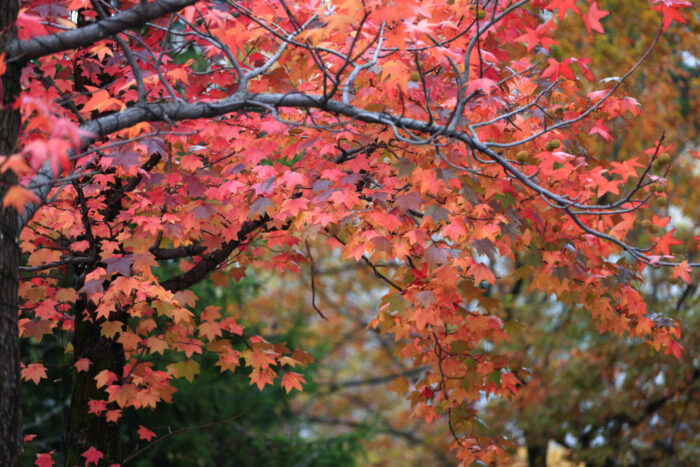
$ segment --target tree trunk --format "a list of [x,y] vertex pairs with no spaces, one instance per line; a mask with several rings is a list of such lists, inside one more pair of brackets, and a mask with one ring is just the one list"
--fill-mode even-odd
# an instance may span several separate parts
[[528,456],[528,463],[529,467],[546,467],[547,461],[548,440],[530,436],[526,432],[525,436]]
[[[0,450],[0,465],[9,466],[18,464],[22,446],[21,412],[20,405],[20,365],[18,323],[18,278],[19,252],[16,240],[18,216],[15,210],[11,209],[0,209],[0,438],[2,446]],[[0,178],[0,200],[4,197],[8,185],[17,181],[12,172],[5,172]],[[0,133],[6,134],[7,112],[0,111]]]
[[[18,325],[19,248],[17,244],[18,228],[18,213],[10,207],[4,209],[0,201],[0,445],[0,466],[19,465],[22,446],[22,437],[20,395],[20,363]],[[6,156],[16,150],[20,120],[19,112],[13,109],[12,105],[19,94],[19,81],[20,69],[16,66],[8,66],[6,72],[0,80],[2,87],[0,115],[0,156]],[[18,11],[18,2],[14,0],[0,0],[0,51],[4,50],[5,44],[14,38],[16,33],[15,24]],[[15,174],[6,170],[0,177],[0,200],[3,200],[10,186],[17,182]]]
[[118,422],[107,422],[104,413],[100,416],[89,413],[88,401],[95,399],[104,399],[106,395],[102,388],[98,389],[94,378],[101,370],[109,370],[121,378],[124,365],[124,355],[122,345],[101,335],[100,327],[95,321],[92,306],[83,297],[75,306],[75,328],[73,341],[75,360],[88,357],[92,363],[88,371],[74,373],[74,382],[67,438],[66,466],[82,465],[86,459],[81,455],[92,446],[104,455],[102,461],[107,465],[121,463],[121,448]]
[[546,467],[547,447],[546,445],[542,446],[537,445],[537,446],[527,446],[528,458],[528,463],[529,467]]
[[[105,400],[106,394],[102,388],[96,388],[95,376],[104,369],[115,373],[119,379],[118,384],[123,376],[125,358],[122,345],[102,335],[100,323],[95,316],[95,306],[83,295],[75,306],[75,327],[72,341],[75,361],[87,358],[91,361],[90,370],[78,373],[74,370],[72,399],[68,422],[66,466],[82,465],[86,459],[81,455],[92,446],[103,454],[100,464],[108,465],[121,463],[120,421],[107,422],[104,414],[98,416],[89,412],[89,400]],[[110,81],[110,76],[101,74],[94,80],[86,80],[83,76],[79,63],[74,63],[75,92],[85,90],[85,85],[101,86]],[[77,276],[83,278],[97,267],[97,262],[77,266]],[[90,22],[80,11],[77,21],[78,27],[87,26]],[[112,212],[105,212],[104,222],[110,222],[120,211],[118,207]],[[127,318],[122,312],[111,316],[110,320],[119,320],[126,322]],[[75,286],[76,290],[82,289],[83,281],[79,279]],[[99,241],[89,247],[99,251]],[[97,118],[99,113],[94,111],[91,118]],[[83,222],[89,222],[86,215]]]

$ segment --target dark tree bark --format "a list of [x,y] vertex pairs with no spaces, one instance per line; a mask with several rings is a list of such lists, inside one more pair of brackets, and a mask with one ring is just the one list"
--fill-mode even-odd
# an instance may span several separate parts
[[546,463],[548,446],[548,440],[544,439],[540,439],[540,437],[534,437],[526,433],[525,437],[526,441],[528,457],[528,463],[529,467],[546,467]]
[[[91,363],[89,370],[81,372],[73,371],[73,388],[66,437],[66,466],[81,465],[84,461],[83,453],[93,446],[105,456],[100,461],[108,465],[121,463],[120,422],[108,422],[104,414],[98,415],[89,412],[89,401],[106,399],[104,388],[96,388],[95,376],[103,370],[107,370],[117,375],[120,384],[123,376],[125,360],[123,346],[114,340],[102,335],[100,324],[106,320],[95,317],[96,306],[87,298],[86,294],[82,294],[81,298],[74,306],[75,326],[72,342],[75,362],[86,357]],[[100,246],[91,233],[91,221],[84,195],[81,189],[76,186],[83,224],[85,229],[84,236],[90,243],[90,250],[94,258],[92,262],[76,265],[76,281],[75,290],[80,290],[84,284],[84,278],[100,265],[96,254]],[[116,184],[108,194],[103,222],[109,223],[120,212],[121,200],[124,194],[122,187]],[[109,75],[100,74],[92,81],[83,78],[80,67],[76,62],[74,72],[76,79],[76,90],[85,90],[85,85],[100,86],[112,79]],[[85,32],[100,25],[88,22],[81,12],[78,16],[76,32]],[[126,322],[125,312],[121,312],[110,316],[110,320]],[[100,117],[98,112],[93,112],[92,118]],[[98,31],[105,31],[104,26],[99,26]],[[112,17],[99,23],[113,21]]]
[[88,371],[78,372],[74,371],[73,386],[70,414],[68,424],[66,466],[83,465],[85,458],[81,455],[92,446],[103,452],[105,465],[118,464],[122,459],[121,445],[119,435],[119,423],[108,422],[103,414],[99,416],[89,413],[88,401],[106,398],[103,388],[96,388],[95,376],[103,370],[109,370],[121,378],[124,366],[124,353],[121,344],[102,336],[99,325],[94,319],[94,307],[83,298],[75,304],[75,328],[73,341],[75,361],[87,357],[92,362]]
[[[20,365],[18,323],[18,282],[19,278],[18,213],[10,207],[4,209],[0,201],[0,446],[0,465],[5,466],[19,465],[22,444],[22,437],[20,395]],[[9,65],[6,72],[1,79],[2,89],[0,115],[0,156],[7,156],[16,149],[20,122],[19,111],[13,110],[12,105],[19,94],[19,67]],[[6,44],[14,39],[16,32],[14,25],[18,14],[18,2],[14,0],[0,0],[0,51],[4,49]],[[9,188],[17,182],[15,174],[9,170],[0,175],[0,200],[3,200]]]

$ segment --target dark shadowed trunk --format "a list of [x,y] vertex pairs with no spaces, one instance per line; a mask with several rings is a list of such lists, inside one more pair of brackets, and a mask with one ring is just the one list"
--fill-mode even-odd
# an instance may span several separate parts
[[92,446],[103,453],[105,466],[121,462],[121,451],[118,422],[108,422],[103,414],[99,416],[89,413],[88,401],[105,399],[106,395],[102,388],[98,389],[94,377],[103,370],[109,370],[121,378],[124,365],[124,355],[122,345],[101,335],[100,327],[94,320],[94,307],[83,298],[75,306],[75,329],[73,341],[75,359],[88,358],[92,363],[88,371],[74,372],[74,382],[67,438],[67,447],[66,466],[83,465],[85,458],[81,455]]
[[529,467],[546,467],[547,463],[546,464],[548,445],[548,440],[535,436],[534,437],[527,433],[525,434],[528,457],[528,463]]
[[[98,415],[89,412],[89,400],[103,400],[107,397],[104,388],[96,388],[95,376],[103,370],[107,370],[117,375],[120,384],[125,363],[122,345],[102,335],[100,325],[105,319],[98,320],[95,315],[95,306],[83,295],[75,305],[75,328],[72,342],[75,362],[86,357],[92,362],[88,371],[78,372],[74,370],[73,390],[66,437],[67,443],[66,466],[81,465],[86,459],[81,455],[92,446],[104,455],[100,463],[108,465],[121,463],[122,456],[120,438],[120,420],[108,422],[104,414]],[[74,65],[75,85],[76,91],[85,90],[85,85],[100,86],[112,79],[109,75],[100,74],[93,80],[86,79],[83,75],[80,65],[77,61]],[[78,187],[83,222],[85,229],[85,237],[90,243],[90,251],[100,251],[99,243],[88,232],[91,222],[82,192]],[[114,187],[115,199],[108,203],[108,207],[103,214],[105,223],[110,222],[120,211],[122,193]],[[98,266],[98,260],[77,266],[77,277],[83,278]],[[78,27],[85,27],[91,23],[81,12],[78,16]],[[126,316],[111,315],[110,320],[126,321]],[[85,284],[80,278],[74,287],[77,291]],[[100,113],[94,111],[91,118],[97,118]]]
[[[7,466],[18,465],[22,444],[19,365],[18,306],[19,250],[17,245],[18,223],[18,215],[13,208],[3,208],[0,201],[0,465]],[[0,156],[6,156],[16,149],[20,121],[19,112],[13,109],[12,105],[19,93],[19,68],[9,65],[6,73],[1,77],[2,90],[0,114]],[[0,51],[4,50],[5,44],[13,38],[16,32],[14,26],[18,11],[18,2],[14,0],[0,0]],[[10,171],[6,171],[0,175],[0,200],[3,200],[10,186],[16,183],[16,176]]]

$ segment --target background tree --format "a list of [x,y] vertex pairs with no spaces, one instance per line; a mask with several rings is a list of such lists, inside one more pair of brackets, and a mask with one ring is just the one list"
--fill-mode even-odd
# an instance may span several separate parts
[[[590,465],[693,465],[699,441],[694,426],[698,414],[694,401],[697,388],[698,371],[693,357],[698,345],[697,320],[694,310],[697,298],[694,274],[691,284],[685,284],[669,271],[646,271],[644,291],[651,317],[659,322],[673,316],[680,321],[683,331],[682,345],[686,350],[680,361],[657,354],[640,340],[599,333],[590,315],[579,307],[563,307],[529,289],[527,280],[522,281],[507,295],[504,313],[518,322],[520,326],[507,347],[520,366],[530,369],[515,404],[493,401],[483,412],[491,432],[506,432],[525,443],[531,452],[531,465],[542,465],[549,441],[556,441],[567,448],[572,458]],[[697,221],[695,147],[697,143],[697,94],[698,64],[693,57],[700,57],[700,49],[695,39],[700,28],[697,15],[692,15],[685,26],[674,29],[674,41],[661,43],[642,71],[631,77],[629,83],[649,117],[623,125],[616,121],[602,133],[590,135],[590,143],[599,147],[597,152],[618,160],[654,143],[654,130],[663,125],[668,139],[682,142],[671,151],[675,167],[662,190],[668,193],[668,206],[656,210],[657,215],[675,229],[680,244],[670,247],[676,252],[687,251],[696,256],[694,232]],[[651,11],[639,11],[637,2],[600,2],[601,9],[615,9],[621,14],[610,18],[608,38],[582,36],[583,25],[566,17],[558,46],[551,48],[556,56],[564,56],[581,47],[591,46],[592,68],[597,76],[614,76],[618,67],[631,59],[620,50],[630,43],[630,37],[644,37],[633,31],[652,30],[656,19]],[[643,242],[658,234],[660,228],[645,220],[638,223],[634,235]],[[616,144],[607,150],[613,137]]]
[[[532,277],[530,286],[557,298],[565,308],[578,304],[593,312],[599,329],[646,340],[658,350],[681,357],[678,323],[651,319],[641,293],[644,266],[669,266],[687,282],[694,263],[671,254],[673,231],[660,231],[649,248],[630,235],[638,212],[652,201],[663,205],[667,196],[658,189],[671,161],[662,137],[641,152],[617,161],[592,154],[587,134],[605,134],[608,124],[639,115],[638,101],[622,94],[624,82],[649,57],[662,34],[693,5],[684,0],[668,0],[652,6],[661,12],[664,23],[638,60],[617,79],[592,92],[581,81],[593,79],[586,56],[539,61],[538,53],[551,47],[552,35],[569,10],[581,16],[588,32],[605,33],[600,20],[611,14],[592,2],[404,2],[401,7],[383,2],[196,2],[192,0],[105,3],[76,0],[69,2],[24,2],[21,14],[8,7],[2,61],[5,149],[1,164],[3,174],[2,299],[6,306],[0,338],[3,345],[0,431],[9,442],[0,463],[11,464],[19,458],[18,344],[16,332],[35,340],[62,330],[70,333],[74,365],[66,463],[121,462],[125,457],[119,435],[123,410],[150,408],[173,399],[175,378],[191,378],[198,368],[197,355],[210,355],[223,372],[247,365],[252,383],[261,389],[278,378],[285,391],[302,388],[308,353],[245,331],[236,317],[213,306],[197,311],[197,295],[189,289],[211,274],[217,284],[252,270],[297,271],[314,260],[309,246],[323,241],[344,259],[365,262],[388,287],[370,327],[395,335],[397,356],[424,370],[413,384],[404,379],[396,389],[413,404],[413,415],[428,421],[445,416],[461,462],[493,461],[502,453],[497,443],[474,436],[477,399],[517,392],[519,367],[492,347],[509,337],[490,290],[503,288],[514,277]],[[23,361],[22,377],[37,382],[47,375],[45,365]],[[384,261],[398,264],[388,275],[376,267]]]

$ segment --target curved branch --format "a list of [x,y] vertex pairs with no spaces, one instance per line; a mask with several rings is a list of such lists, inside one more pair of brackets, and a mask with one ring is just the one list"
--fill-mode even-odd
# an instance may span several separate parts
[[79,47],[84,47],[111,36],[130,28],[141,26],[147,22],[177,11],[194,4],[200,0],[158,0],[151,3],[144,3],[123,12],[96,22],[87,26],[72,30],[25,40],[16,40],[8,44],[5,50],[8,57],[8,62],[12,61],[29,60]]

